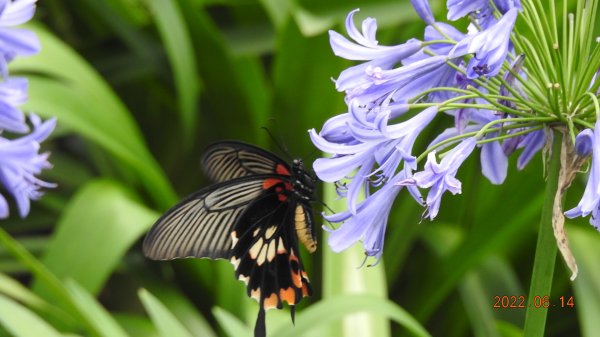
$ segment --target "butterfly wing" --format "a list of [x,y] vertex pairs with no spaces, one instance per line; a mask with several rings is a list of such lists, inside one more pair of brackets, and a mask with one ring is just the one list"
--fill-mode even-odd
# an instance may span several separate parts
[[265,175],[244,177],[213,185],[191,195],[173,207],[157,220],[145,238],[143,246],[144,254],[151,259],[160,260],[189,257],[228,258],[232,243],[230,234],[233,227],[251,204],[265,192],[264,181],[273,176]]
[[293,200],[286,202],[281,201],[278,193],[267,193],[255,201],[247,210],[234,227],[231,233],[233,244],[230,254],[230,261],[234,265],[237,278],[247,283],[247,295],[257,300],[263,310],[274,308],[281,308],[284,301],[293,306],[300,302],[303,297],[308,296],[313,292],[300,258],[296,233],[296,207],[300,207],[298,203]]
[[216,182],[221,182],[245,176],[265,174],[277,174],[290,176],[290,168],[283,160],[271,153],[255,146],[235,141],[226,141],[213,144],[207,147],[201,160],[202,166],[208,178]]

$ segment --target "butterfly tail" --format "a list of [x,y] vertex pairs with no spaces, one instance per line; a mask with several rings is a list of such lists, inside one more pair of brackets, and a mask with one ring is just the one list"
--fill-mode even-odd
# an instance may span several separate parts
[[254,337],[266,337],[265,315],[265,310],[262,304],[259,308],[259,310],[257,318],[255,325],[254,333]]

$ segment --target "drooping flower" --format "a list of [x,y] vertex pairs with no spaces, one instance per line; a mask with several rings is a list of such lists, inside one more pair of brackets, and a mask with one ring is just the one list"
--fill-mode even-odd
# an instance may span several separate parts
[[394,200],[402,188],[395,183],[406,177],[403,171],[389,180],[387,184],[377,191],[364,201],[358,205],[355,212],[348,211],[324,217],[332,223],[344,222],[337,230],[330,230],[328,242],[333,251],[338,252],[346,249],[360,240],[362,240],[366,255],[379,259],[383,252],[384,238],[388,217]]
[[[56,123],[56,119],[51,119],[42,123],[40,118],[36,114],[31,114],[29,118],[33,126],[33,131],[29,134],[16,139],[7,139],[0,136],[0,182],[16,201],[20,216],[25,217],[29,212],[30,204],[30,200],[38,200],[41,196],[40,187],[54,187],[55,185],[41,180],[36,177],[44,169],[50,168],[51,164],[47,161],[49,153],[39,153],[40,147],[40,143],[47,138],[54,128]],[[5,198],[0,193],[0,218],[5,218],[9,216],[8,205]]]
[[592,162],[587,183],[582,198],[576,207],[565,212],[565,216],[569,218],[581,217],[585,217],[591,214],[589,221],[593,227],[600,231],[600,121],[597,120],[593,133],[588,129],[581,132],[577,137],[575,147],[577,152],[581,155],[592,152]]

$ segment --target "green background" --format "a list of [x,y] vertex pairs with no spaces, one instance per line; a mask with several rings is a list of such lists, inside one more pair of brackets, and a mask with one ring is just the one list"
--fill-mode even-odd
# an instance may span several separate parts
[[[157,217],[182,197],[208,184],[198,166],[204,146],[216,140],[237,139],[266,147],[285,157],[262,127],[267,127],[286,152],[310,163],[320,155],[308,139],[307,129],[320,127],[329,118],[346,110],[342,93],[337,93],[331,80],[352,63],[334,56],[329,45],[327,30],[342,32],[347,11],[360,7],[356,22],[368,16],[377,18],[379,44],[398,44],[411,37],[422,38],[424,26],[406,0],[346,1],[284,0],[110,0],[40,1],[34,21],[26,26],[40,36],[42,53],[10,63],[11,74],[30,78],[30,98],[23,110],[58,119],[58,128],[42,148],[52,152],[53,169],[44,173],[44,179],[59,184],[34,205],[28,219],[13,217],[0,223],[0,336],[251,336],[258,305],[246,296],[243,284],[235,279],[229,262],[200,259],[156,262],[143,258],[140,241]],[[374,267],[359,267],[365,258],[359,246],[342,254],[330,253],[322,230],[318,229],[319,249],[314,255],[302,255],[316,294],[299,306],[295,328],[286,310],[266,313],[269,336],[521,336],[526,309],[493,308],[496,296],[550,297],[546,336],[596,336],[600,328],[600,235],[584,221],[566,223],[571,245],[579,265],[580,274],[575,282],[559,257],[551,294],[528,294],[544,187],[542,158],[539,154],[522,172],[516,171],[516,158],[512,158],[508,179],[502,186],[493,186],[481,176],[478,156],[472,156],[459,171],[464,193],[444,196],[440,214],[435,222],[419,221],[423,210],[403,190],[394,206],[388,224],[383,262]],[[420,149],[454,121],[449,117],[437,119],[418,142]],[[582,174],[568,193],[566,208],[576,205],[585,181]],[[332,201],[332,186],[324,186],[320,196],[333,207],[344,207]],[[438,21],[445,17],[441,1],[432,1]],[[574,307],[561,307],[559,297],[574,298]]]

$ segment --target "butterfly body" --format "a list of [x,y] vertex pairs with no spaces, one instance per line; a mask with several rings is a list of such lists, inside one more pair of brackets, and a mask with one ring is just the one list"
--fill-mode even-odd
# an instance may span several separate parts
[[257,337],[265,334],[264,311],[273,308],[282,308],[282,303],[286,302],[293,308],[302,298],[311,294],[312,289],[300,258],[299,241],[312,253],[316,250],[316,242],[311,202],[315,200],[314,192],[315,178],[305,170],[301,160],[295,159],[291,166],[275,155],[252,145],[232,141],[217,143],[208,147],[201,162],[207,176],[215,183],[189,196],[166,212],[153,226],[144,241],[143,249],[147,257],[158,260],[191,257],[221,258],[229,260],[234,265],[236,277],[247,285],[247,295],[259,302],[260,308],[255,331]]

